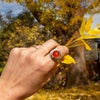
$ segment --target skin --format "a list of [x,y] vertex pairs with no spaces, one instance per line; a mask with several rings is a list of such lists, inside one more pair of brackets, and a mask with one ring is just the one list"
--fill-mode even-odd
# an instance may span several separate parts
[[22,100],[29,96],[30,96],[42,87],[50,80],[53,75],[53,73],[57,71],[57,66],[56,68],[57,62],[51,59],[49,54],[52,49],[56,49],[60,50],[62,56],[61,57],[68,53],[68,48],[64,46],[60,46],[58,43],[51,39],[47,41],[42,45],[37,47],[39,48],[37,50],[35,47],[25,48],[15,48],[11,50],[7,63],[1,75],[0,80],[0,100]]

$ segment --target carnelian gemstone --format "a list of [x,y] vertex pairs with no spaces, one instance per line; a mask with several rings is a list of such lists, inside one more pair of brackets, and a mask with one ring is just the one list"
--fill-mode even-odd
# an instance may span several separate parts
[[58,58],[59,58],[60,54],[58,51],[54,51],[53,53],[53,57]]

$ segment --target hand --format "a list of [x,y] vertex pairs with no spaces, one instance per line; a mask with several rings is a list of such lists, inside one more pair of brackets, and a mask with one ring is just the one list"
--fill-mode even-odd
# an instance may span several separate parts
[[[57,62],[56,62],[50,58],[49,52],[53,49],[55,49],[55,48],[61,51],[61,57],[68,53],[68,48],[64,46],[60,46],[58,43],[53,40],[49,40],[42,45],[38,47],[38,49],[34,48],[36,47],[24,48],[15,48],[12,50],[11,51],[6,65],[2,73],[0,80],[0,90],[4,92],[5,98],[3,96],[3,100],[20,100],[24,99],[29,96],[36,92],[38,90],[42,87],[49,81],[53,74],[52,71],[55,71],[56,73],[57,67],[54,65],[57,65]],[[2,94],[0,97],[1,97],[0,99],[2,99]]]

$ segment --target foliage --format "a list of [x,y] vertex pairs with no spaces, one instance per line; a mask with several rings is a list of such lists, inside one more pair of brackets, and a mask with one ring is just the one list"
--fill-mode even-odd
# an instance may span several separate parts
[[70,89],[61,88],[57,89],[56,88],[54,89],[45,89],[47,90],[43,89],[39,90],[39,91],[30,97],[24,100],[99,100],[100,96],[100,83],[92,83],[92,84],[85,86],[80,86]]
[[[67,42],[69,43],[66,43],[66,46],[72,48],[73,47],[82,46],[86,48],[86,49],[91,51],[91,47],[85,42],[86,41],[82,39],[89,39],[100,38],[99,34],[100,36],[100,29],[98,28],[94,28],[93,30],[89,30],[91,29],[92,20],[93,16],[91,16],[88,20],[85,26],[85,20],[83,17],[83,21],[81,25],[80,32],[80,37],[79,37],[74,40],[75,36],[78,37],[77,36],[76,32],[75,34],[76,35],[71,38],[72,39]],[[71,56],[67,55],[64,57],[64,61],[60,61],[63,63],[68,64],[74,63],[75,65],[75,62],[73,58]],[[73,43],[77,42],[77,46],[76,43],[74,46]],[[87,32],[88,34],[88,35],[84,33]]]
[[[82,18],[84,15],[84,13],[86,13],[92,9],[99,6],[99,0],[1,0],[4,1],[8,2],[10,3],[14,1],[15,1],[20,4],[22,4],[32,13],[35,18],[40,24],[44,25],[46,30],[49,30],[52,34],[56,34],[57,38],[59,35],[61,39],[61,44],[62,43],[64,44],[65,42],[67,39],[64,39],[65,41],[63,41],[62,38],[66,37],[67,35],[72,36],[72,35],[80,26],[81,20],[82,22]],[[72,29],[73,27],[73,31],[71,32],[68,31]]]
[[[9,53],[12,48],[17,47],[29,47],[33,45],[37,45],[41,44],[40,45],[44,42],[45,38],[44,36],[45,32],[44,31],[40,26],[40,25],[35,22],[34,24],[33,20],[34,21],[33,19],[35,18],[31,18],[33,17],[28,14],[30,13],[26,11],[24,12],[15,18],[13,18],[10,17],[6,19],[8,20],[7,24],[8,23],[7,25],[8,26],[4,25],[6,26],[2,25],[1,27],[0,38],[0,72],[1,72],[4,66],[5,65],[8,58]],[[10,21],[12,22],[9,23],[8,22]],[[10,20],[12,19],[13,20],[12,21]],[[2,22],[3,24],[3,19]],[[9,16],[11,16],[10,14]],[[10,18],[11,18],[11,19],[8,19]],[[41,31],[41,35],[40,33]]]

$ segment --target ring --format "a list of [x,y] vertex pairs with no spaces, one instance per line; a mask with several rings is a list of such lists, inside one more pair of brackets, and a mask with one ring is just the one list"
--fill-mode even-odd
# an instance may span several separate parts
[[52,59],[56,61],[60,60],[61,58],[61,52],[59,50],[55,49],[53,49],[50,53],[51,60]]
[[37,49],[39,48],[36,46],[31,46],[33,47]]

